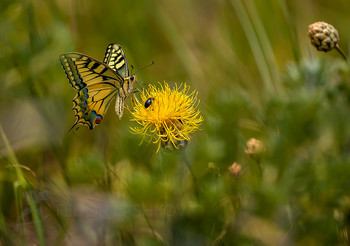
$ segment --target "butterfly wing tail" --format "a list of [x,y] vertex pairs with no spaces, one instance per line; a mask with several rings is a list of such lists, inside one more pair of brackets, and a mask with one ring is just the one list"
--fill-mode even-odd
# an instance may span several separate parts
[[[74,124],[67,133],[69,133],[72,129],[78,125],[78,122],[75,122]],[[75,129],[77,130],[80,128],[78,127]]]

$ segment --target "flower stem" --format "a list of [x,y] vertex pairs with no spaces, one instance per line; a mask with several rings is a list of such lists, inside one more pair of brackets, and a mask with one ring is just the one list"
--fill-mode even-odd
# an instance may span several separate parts
[[181,156],[183,160],[188,168],[192,177],[193,184],[195,193],[197,200],[199,199],[199,191],[198,189],[196,177],[195,177],[191,167],[191,165],[187,157],[187,155],[185,149],[183,150],[181,150]]
[[261,164],[259,156],[256,160],[257,165],[260,179],[262,178],[262,169]]
[[346,62],[347,60],[347,58],[343,51],[337,43],[335,47],[335,48],[341,55],[343,57]]

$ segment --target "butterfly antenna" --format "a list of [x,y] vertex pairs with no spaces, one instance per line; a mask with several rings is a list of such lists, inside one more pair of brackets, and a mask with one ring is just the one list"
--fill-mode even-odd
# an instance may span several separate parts
[[[140,71],[152,65],[154,65],[154,61],[152,61],[152,63],[145,66],[141,68],[136,71],[135,71],[134,75],[135,74]],[[132,68],[133,68],[133,67],[132,66]]]
[[[139,80],[136,80],[136,83],[139,88],[135,88],[137,89],[136,93],[137,91],[140,92],[142,94],[141,90],[144,88],[140,85],[142,84],[146,86],[147,84]],[[134,73],[130,72],[133,74],[136,74],[137,72],[142,70],[152,65],[154,65],[154,61],[152,61],[152,63],[145,66],[139,69]],[[131,65],[132,70],[130,71],[133,71],[134,67]]]

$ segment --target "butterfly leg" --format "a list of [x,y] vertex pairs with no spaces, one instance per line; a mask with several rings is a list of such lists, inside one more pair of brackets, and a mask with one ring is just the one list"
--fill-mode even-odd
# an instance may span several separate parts
[[142,84],[146,86],[148,84],[141,82],[143,81],[136,80],[136,82],[137,86],[141,89],[142,89],[144,88],[140,85]]
[[142,91],[139,89],[137,88],[133,91],[131,92],[134,94],[138,92],[142,94]]
[[140,91],[135,91],[134,93],[133,91],[133,96],[135,100],[135,101],[139,102],[139,101],[135,94],[136,92],[140,92],[141,93]]
[[[132,112],[131,106],[130,108],[129,106],[126,102],[125,105],[130,113],[131,112]],[[132,98],[131,100],[133,100]]]

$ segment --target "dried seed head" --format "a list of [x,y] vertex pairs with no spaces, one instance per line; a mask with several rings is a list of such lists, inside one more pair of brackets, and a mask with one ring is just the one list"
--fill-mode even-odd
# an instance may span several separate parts
[[309,26],[308,35],[311,40],[311,44],[316,47],[317,50],[327,52],[332,50],[333,49],[338,47],[338,43],[339,39],[338,31],[331,25],[325,22],[316,22],[310,25]]

